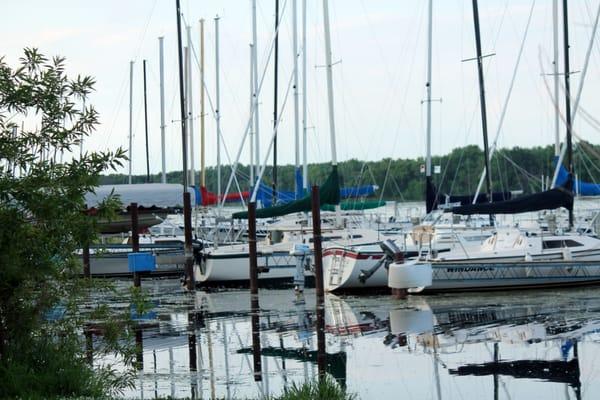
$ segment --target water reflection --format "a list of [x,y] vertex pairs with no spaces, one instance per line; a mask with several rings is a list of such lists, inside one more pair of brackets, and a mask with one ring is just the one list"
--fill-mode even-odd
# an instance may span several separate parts
[[[308,290],[298,296],[291,290],[262,290],[255,299],[246,291],[198,292],[192,295],[183,292],[176,281],[161,280],[149,283],[154,304],[154,320],[145,324],[138,341],[143,350],[138,359],[140,368],[136,389],[126,393],[126,397],[255,398],[278,395],[292,384],[318,380],[320,370],[330,375],[349,391],[364,399],[408,398],[425,399],[505,398],[592,399],[600,390],[600,368],[595,362],[599,355],[600,289],[536,291],[525,294],[514,293],[425,296],[410,296],[404,300],[395,300],[388,296],[353,297],[326,296],[321,307],[317,304],[314,291]],[[87,346],[89,359],[92,346]]]

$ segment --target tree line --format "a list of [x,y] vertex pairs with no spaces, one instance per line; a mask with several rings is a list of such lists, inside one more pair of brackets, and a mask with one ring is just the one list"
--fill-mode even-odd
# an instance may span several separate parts
[[[386,200],[402,200],[409,201],[422,200],[424,191],[424,157],[413,159],[395,159],[387,158],[377,161],[362,161],[355,159],[340,162],[338,167],[341,179],[342,186],[352,186],[374,184],[380,186],[377,195]],[[505,191],[518,190],[524,193],[532,193],[542,190],[542,178],[545,185],[552,180],[553,170],[554,147],[549,145],[530,148],[497,149],[490,163],[493,191]],[[483,150],[474,144],[452,150],[449,154],[432,157],[432,165],[440,168],[433,175],[434,182],[440,193],[451,194],[469,194],[475,191],[484,167]],[[578,178],[587,181],[600,182],[600,170],[594,166],[600,159],[600,147],[581,141],[574,152],[575,172]],[[277,168],[278,189],[283,190],[294,190],[294,165],[282,165]],[[318,185],[324,181],[330,170],[330,163],[317,163],[308,165],[309,183]],[[249,186],[249,166],[239,164],[237,176],[242,190],[247,190]],[[206,185],[209,190],[216,191],[217,183],[217,167],[206,167]],[[101,184],[123,184],[128,182],[128,176],[124,174],[112,174],[101,177]],[[167,183],[182,183],[182,171],[172,171],[167,173]],[[222,166],[222,185],[224,189],[232,171],[229,166]],[[266,185],[272,186],[272,167],[267,167],[263,179]],[[133,183],[146,183],[146,175],[137,175],[132,177]],[[152,174],[149,182],[160,182],[161,174]],[[197,185],[200,180],[200,172],[196,170],[195,179]]]

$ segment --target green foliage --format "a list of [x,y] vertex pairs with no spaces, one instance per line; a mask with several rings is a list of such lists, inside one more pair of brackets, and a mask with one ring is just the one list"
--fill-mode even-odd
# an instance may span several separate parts
[[[88,283],[77,279],[82,265],[73,255],[83,244],[95,238],[95,222],[85,214],[84,194],[98,185],[100,172],[121,166],[124,156],[123,150],[86,153],[80,156],[78,146],[81,140],[93,133],[98,121],[98,114],[92,106],[85,104],[86,97],[93,91],[94,79],[80,76],[73,80],[66,76],[64,58],[47,59],[35,49],[25,49],[18,66],[13,69],[0,57],[0,227],[0,300],[0,383],[0,397],[100,396],[108,394],[125,384],[126,375],[118,375],[108,367],[93,370],[83,355],[82,322],[77,305],[86,294]],[[110,216],[119,200],[109,197],[101,207],[100,214]]]
[[313,382],[308,382],[298,386],[295,381],[290,389],[279,397],[277,397],[273,400],[352,400],[358,398],[353,394],[349,394],[332,378],[328,374],[324,378],[319,381]]

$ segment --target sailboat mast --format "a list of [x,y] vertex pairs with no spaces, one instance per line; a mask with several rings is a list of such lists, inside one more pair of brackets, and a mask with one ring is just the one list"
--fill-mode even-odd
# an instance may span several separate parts
[[254,114],[253,112],[254,122],[254,156],[255,158],[254,163],[256,170],[256,175],[258,179],[258,171],[261,165],[260,154],[259,122],[259,110],[258,87],[258,72],[257,49],[257,30],[256,7],[256,0],[252,0],[252,34],[253,38],[252,42],[253,46],[253,55],[252,59],[254,76],[253,79]]
[[218,210],[220,210],[221,206],[220,198],[221,194],[221,146],[220,103],[220,78],[219,55],[219,18],[217,15],[214,20],[215,24],[215,66],[216,70],[215,73],[216,101],[216,107],[215,112],[217,135],[217,188]]
[[[572,146],[572,136],[571,115],[570,92],[570,76],[569,53],[568,24],[568,7],[567,0],[563,0],[563,23],[564,45],[564,63],[565,107],[566,129],[567,155],[567,167],[571,177],[573,173]],[[573,214],[572,209],[569,212],[569,227],[573,228]]]
[[192,265],[192,252],[191,233],[192,229],[191,224],[191,210],[190,203],[186,201],[186,197],[188,178],[187,153],[186,120],[186,107],[184,93],[185,86],[183,68],[183,54],[182,43],[181,20],[181,15],[180,0],[176,0],[177,35],[178,45],[178,61],[180,105],[181,134],[182,140],[182,154],[183,168],[182,179],[184,195],[184,221],[185,243],[186,270],[189,275],[187,276],[188,282],[188,289],[193,283],[193,272],[187,268]]
[[[250,163],[249,167],[250,187],[254,185],[255,181],[254,150],[253,128],[252,123],[249,126],[249,137]],[[253,119],[254,117],[252,113],[254,104],[254,85],[253,81],[254,77],[253,60],[253,45],[251,42],[249,46],[250,52],[250,75],[249,79],[250,85],[250,112]]]
[[204,79],[205,81],[204,72],[204,19],[200,19],[200,78],[200,128],[201,138],[200,136],[201,146],[200,162],[201,174],[200,181],[201,187],[206,187],[205,155],[205,94],[204,92],[205,88]]
[[306,0],[302,0],[302,26],[303,24],[302,33],[302,111],[303,151],[303,188],[306,195],[308,188],[308,178],[307,155],[307,82],[306,75],[307,67],[306,50],[307,46],[306,33],[306,15],[307,7]]
[[560,142],[559,135],[560,125],[558,101],[559,91],[559,72],[558,68],[559,56],[558,21],[558,0],[553,0],[552,10],[553,24],[553,67],[554,89],[554,99],[553,103],[555,106],[554,118],[555,136],[555,156],[560,156]]
[[278,32],[279,22],[279,0],[275,0],[275,30],[274,53],[274,97],[273,120],[274,127],[273,150],[273,179],[272,188],[273,204],[275,204],[277,200],[277,138],[278,116],[278,62],[279,44],[278,46],[279,38]]
[[133,126],[133,73],[134,61],[130,61],[130,81],[129,106],[129,134],[128,165],[128,183],[132,185],[132,148]]
[[301,197],[302,189],[301,184],[298,179],[299,175],[301,174],[300,167],[300,143],[299,120],[299,110],[298,87],[298,44],[297,21],[297,0],[293,0],[292,3],[293,10],[292,14],[293,22],[292,20],[293,32],[293,85],[294,107],[294,114],[295,160],[295,190],[296,198]]
[[144,111],[145,133],[145,140],[146,162],[147,171],[146,176],[146,183],[150,182],[149,154],[148,131],[147,103],[147,90],[146,67],[146,61],[144,58],[143,63],[143,83],[144,105]]
[[324,26],[325,40],[326,63],[328,98],[329,119],[330,135],[330,141],[332,156],[332,165],[337,166],[336,137],[335,132],[334,103],[333,92],[332,63],[331,43],[331,39],[329,19],[328,0],[323,0]]
[[473,12],[475,36],[476,42],[477,60],[479,84],[481,116],[484,148],[484,155],[486,179],[486,186],[490,203],[492,200],[492,186],[489,154],[487,128],[487,122],[484,81],[480,33],[479,20],[478,5],[477,0],[472,0],[473,8]]
[[160,89],[160,114],[161,146],[161,169],[162,173],[161,177],[161,181],[163,184],[166,183],[166,165],[165,142],[165,106],[164,83],[164,38],[159,36],[159,67]]
[[427,63],[427,78],[426,89],[427,93],[426,106],[426,130],[426,180],[425,184],[426,212],[428,214],[432,211],[434,204],[433,198],[435,195],[432,190],[431,151],[431,126],[432,80],[432,0],[429,0],[428,9],[428,40]]
[[195,159],[194,155],[195,151],[194,142],[194,133],[193,110],[192,69],[192,50],[191,27],[187,25],[186,29],[188,54],[186,72],[187,70],[187,75],[186,79],[187,85],[186,95],[188,118],[189,151],[190,155],[190,185],[195,186]]

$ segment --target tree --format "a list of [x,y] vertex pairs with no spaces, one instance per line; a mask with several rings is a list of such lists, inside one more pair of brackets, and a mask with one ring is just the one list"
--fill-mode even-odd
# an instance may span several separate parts
[[[125,156],[122,150],[80,153],[78,146],[84,138],[93,133],[98,122],[98,112],[86,100],[94,88],[94,80],[89,76],[66,77],[64,57],[46,58],[35,49],[25,49],[17,67],[13,69],[0,57],[0,383],[0,397],[98,396],[107,394],[114,383],[106,379],[110,371],[95,371],[84,360],[81,343],[81,321],[78,317],[77,300],[86,288],[78,278],[81,265],[74,255],[86,241],[93,239],[95,222],[85,214],[84,194],[98,185],[100,172],[120,166]],[[104,214],[110,213],[116,199],[110,197],[101,208]]]

